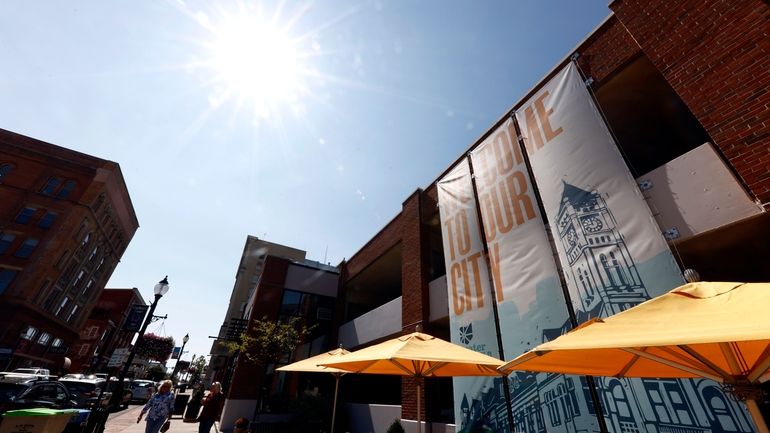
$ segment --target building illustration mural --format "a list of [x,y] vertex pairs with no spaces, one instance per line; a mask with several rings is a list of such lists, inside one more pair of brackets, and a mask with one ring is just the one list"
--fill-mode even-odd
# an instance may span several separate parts
[[[565,182],[559,212],[556,241],[561,243],[570,258],[563,271],[580,283],[579,299],[573,299],[579,323],[595,317],[606,317],[651,299],[612,213],[598,190],[585,190]],[[596,381],[608,429],[616,433],[653,432],[665,433],[752,432],[753,426],[748,415],[741,405],[724,394],[717,383],[703,379],[622,379],[597,376]],[[589,426],[596,413],[585,377],[545,373],[516,372],[507,378],[495,378],[494,385],[475,397],[464,395],[461,404],[463,420],[458,430],[463,432],[492,431],[506,431],[502,381],[508,379],[513,401],[514,433],[577,432],[599,431]],[[542,330],[541,342],[552,340],[570,329],[570,322],[566,321],[561,327]]]

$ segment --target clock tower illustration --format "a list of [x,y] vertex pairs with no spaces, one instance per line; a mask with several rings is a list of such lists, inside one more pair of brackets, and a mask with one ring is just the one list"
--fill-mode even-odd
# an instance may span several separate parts
[[650,297],[642,281],[622,235],[618,230],[615,218],[598,191],[587,191],[563,181],[563,192],[556,220],[559,238],[567,258],[565,273],[579,292],[574,293],[579,322],[596,317],[605,317],[620,312],[645,301]]

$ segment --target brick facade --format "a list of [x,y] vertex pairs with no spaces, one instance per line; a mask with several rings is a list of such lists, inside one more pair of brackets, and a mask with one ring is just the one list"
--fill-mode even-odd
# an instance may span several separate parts
[[751,192],[766,208],[770,208],[770,89],[770,7],[767,2],[756,0],[735,1],[731,0],[617,0],[609,6],[647,56],[666,79],[705,128]]
[[[3,238],[0,254],[0,269],[2,284],[0,291],[0,347],[14,349],[14,354],[6,368],[27,365],[44,365],[57,372],[65,356],[78,338],[80,330],[109,278],[138,227],[138,222],[118,164],[0,129],[0,166],[3,174],[0,178],[0,234]],[[19,336],[28,331],[27,339]]]

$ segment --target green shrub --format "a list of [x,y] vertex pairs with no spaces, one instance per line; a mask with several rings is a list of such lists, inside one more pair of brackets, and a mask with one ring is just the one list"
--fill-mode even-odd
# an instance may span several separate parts
[[401,420],[395,419],[388,429],[386,433],[405,433],[405,431],[400,421]]

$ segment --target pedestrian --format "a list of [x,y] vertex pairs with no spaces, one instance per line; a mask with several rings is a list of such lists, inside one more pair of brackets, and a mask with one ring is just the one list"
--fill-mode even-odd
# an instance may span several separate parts
[[211,428],[215,421],[219,422],[225,398],[222,392],[221,385],[219,382],[213,382],[209,392],[202,401],[202,409],[200,415],[198,416],[199,426],[199,433],[209,433]]
[[138,424],[146,412],[147,414],[145,433],[159,433],[164,423],[169,422],[174,408],[175,395],[171,392],[172,384],[171,380],[165,380],[161,382],[158,393],[154,394],[142,409],[137,419]]

